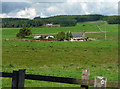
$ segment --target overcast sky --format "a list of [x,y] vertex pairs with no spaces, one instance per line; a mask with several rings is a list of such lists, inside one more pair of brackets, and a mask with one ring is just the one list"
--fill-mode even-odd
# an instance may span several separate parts
[[60,15],[79,15],[94,14],[111,15],[118,15],[118,4],[119,0],[2,0],[2,12],[0,14],[0,18],[7,18],[11,17],[18,18],[29,18],[31,19],[37,16],[39,16],[43,18],[51,16]]

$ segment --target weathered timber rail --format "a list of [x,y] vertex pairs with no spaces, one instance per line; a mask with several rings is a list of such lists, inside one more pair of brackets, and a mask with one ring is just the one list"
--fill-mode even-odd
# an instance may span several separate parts
[[[75,84],[81,85],[81,89],[88,89],[88,86],[92,86],[96,87],[94,86],[98,84],[93,80],[89,80],[88,78],[90,77],[86,75],[88,73],[82,73],[82,79],[71,78],[65,77],[59,77],[49,76],[39,75],[25,74],[25,70],[20,70],[18,71],[13,71],[13,73],[0,72],[0,77],[5,77],[12,78],[12,89],[16,89],[16,87],[23,87],[24,89],[24,79],[34,80],[43,81],[57,82],[60,83]],[[119,89],[119,85],[120,83],[116,82],[102,82],[103,84],[101,87],[105,87],[103,86],[104,84],[106,88],[107,87],[112,88]],[[83,72],[85,72],[84,69]],[[101,79],[103,78],[102,76]],[[101,81],[103,81],[102,79]],[[100,85],[99,83],[98,85]],[[16,84],[17,83],[19,84]]]

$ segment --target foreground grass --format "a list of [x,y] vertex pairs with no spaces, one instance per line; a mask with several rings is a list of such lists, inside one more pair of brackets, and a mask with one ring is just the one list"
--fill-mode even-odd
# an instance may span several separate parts
[[[11,72],[14,70],[16,70],[22,68],[27,69],[26,73],[27,72],[29,74],[34,74],[47,75],[64,77],[79,78],[81,78],[81,70],[84,69],[89,69],[90,71],[90,79],[92,79],[93,80],[95,76],[103,76],[108,78],[108,81],[118,81],[118,62],[117,55],[118,57],[117,45],[115,41],[111,42],[112,41],[100,41],[92,42],[94,41],[88,42],[62,42],[33,42],[15,41],[3,41],[4,46],[3,47],[3,65],[2,67],[4,72]],[[60,86],[77,86],[75,85],[70,85],[54,83],[44,82],[34,81],[30,81],[26,80],[26,87],[31,86],[37,86],[35,87],[44,86],[42,87],[49,86],[53,86],[55,87],[59,85]],[[9,83],[8,86],[11,86],[10,83],[8,82],[12,81],[9,79],[3,79],[3,86],[6,86],[6,85],[6,83]]]
[[[68,60],[69,62],[69,63],[74,61],[74,62],[78,63],[83,62],[81,63],[85,62],[84,63],[88,62],[88,60],[91,60],[91,62],[89,61],[88,65],[89,64],[94,63],[102,63],[102,61],[100,60],[104,59],[103,62],[105,63],[108,59],[109,58],[115,62],[113,62],[111,61],[106,64],[117,62],[117,60],[113,60],[113,58],[117,57],[117,44],[114,44],[118,42],[114,42],[108,41],[103,42],[97,41],[99,42],[82,42],[84,43],[78,42],[30,42],[14,41],[9,41],[7,42],[3,42],[4,46],[3,47],[3,64],[6,63],[12,63],[12,62],[16,64],[17,65],[21,64],[22,65],[28,61],[29,61],[29,64],[27,64],[27,66],[30,65],[31,66],[38,61],[38,63],[43,64],[43,65],[48,63],[49,64],[51,65],[51,63],[53,64],[57,64],[56,62],[64,64],[65,62],[66,64]],[[100,55],[101,57],[100,59],[99,57]],[[114,52],[114,53],[111,52],[115,51]],[[99,60],[95,60],[98,59],[99,58]],[[102,56],[103,55],[105,56]],[[24,61],[21,61],[22,60]]]
[[[96,64],[92,65],[94,64],[88,65],[81,65],[71,64],[69,65],[65,65],[57,66],[49,67],[45,65],[40,67],[34,68],[22,67],[26,69],[27,69],[26,72],[28,74],[35,74],[40,75],[55,76],[64,77],[77,78],[81,78],[81,73],[82,69],[89,69],[90,71],[90,79],[93,80],[94,80],[94,77],[97,76],[102,76],[107,77],[108,81],[111,81],[116,82],[118,78],[118,74],[117,76],[118,72],[117,65],[94,65]],[[63,84],[57,83],[47,82],[30,80],[25,80],[25,86],[28,87],[79,87],[80,85]],[[4,86],[6,87],[10,87],[11,85],[11,79],[5,78],[3,78],[3,88]],[[4,71],[6,70],[7,72],[9,69],[9,72],[12,72],[13,68],[15,70],[16,68],[16,70],[20,67],[10,67],[9,65],[9,68],[5,68]]]

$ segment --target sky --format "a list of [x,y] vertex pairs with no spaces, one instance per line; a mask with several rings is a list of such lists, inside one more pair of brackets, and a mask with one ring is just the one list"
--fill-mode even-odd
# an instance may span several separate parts
[[118,9],[119,3],[118,5],[119,0],[2,0],[0,6],[1,7],[0,10],[1,10],[0,14],[0,18],[11,18],[9,17],[18,18],[28,18],[32,19],[39,16],[42,18],[51,17],[49,16],[64,15],[82,15],[93,14],[110,15],[118,15]]

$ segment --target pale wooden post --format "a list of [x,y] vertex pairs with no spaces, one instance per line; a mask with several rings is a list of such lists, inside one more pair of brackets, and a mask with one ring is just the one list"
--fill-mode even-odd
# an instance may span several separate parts
[[106,89],[106,86],[107,78],[102,77],[98,76],[95,77],[94,85],[94,89],[99,89],[97,88],[102,89]]
[[[82,72],[82,79],[85,80],[89,80],[89,74],[90,76],[89,70],[85,69],[83,69]],[[88,89],[88,86],[84,85],[81,85],[81,89]]]

